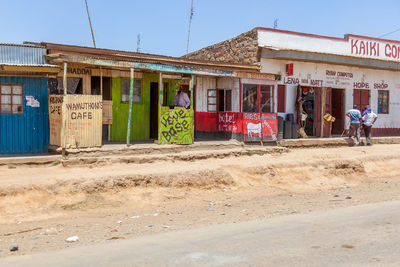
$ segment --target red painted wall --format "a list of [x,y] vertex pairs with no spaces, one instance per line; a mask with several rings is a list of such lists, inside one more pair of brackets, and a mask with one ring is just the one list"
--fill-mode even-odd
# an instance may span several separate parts
[[[372,137],[377,136],[399,136],[400,134],[400,128],[374,128],[373,126],[372,131]],[[363,135],[362,136],[363,138]]]
[[196,112],[195,115],[195,131],[210,132],[217,132],[217,113],[215,112]]

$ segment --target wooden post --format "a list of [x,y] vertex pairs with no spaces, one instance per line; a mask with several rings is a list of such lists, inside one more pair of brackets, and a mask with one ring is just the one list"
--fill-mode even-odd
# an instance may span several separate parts
[[127,134],[127,144],[129,147],[130,143],[130,137],[131,127],[132,109],[133,96],[134,78],[134,68],[131,68],[130,71],[130,87],[129,104],[129,112],[128,117]]
[[[192,135],[193,139],[192,140],[194,144],[194,136],[195,124],[194,107],[194,85],[195,77],[192,73],[190,83],[190,92],[191,94],[190,98],[191,102],[190,106],[190,110],[193,110],[192,125],[193,125],[192,130]],[[218,125],[217,128],[218,130]]]
[[64,95],[68,94],[67,93],[67,64],[68,63],[64,62],[64,70],[63,79],[63,83]]
[[190,98],[191,102],[190,106],[190,110],[193,110],[194,108],[194,98],[193,100],[194,92],[194,76],[192,73],[190,83]]
[[[63,83],[64,95],[64,96],[67,95],[67,64],[68,63],[64,62]],[[65,158],[66,156],[66,150],[64,146],[62,148],[62,157]],[[64,130],[62,126],[61,129],[61,138],[63,138],[64,134],[63,132]],[[62,118],[64,115],[61,109]],[[61,140],[61,144],[63,143]]]
[[324,122],[324,117],[326,102],[326,89],[327,88],[323,87],[320,89],[322,90],[321,95],[321,130],[320,137],[324,137],[324,126],[325,120]]
[[103,96],[103,80],[102,69],[100,66],[100,95]]
[[160,71],[159,76],[159,92],[158,115],[158,133],[158,140],[161,140],[160,121],[161,121],[161,107],[163,103],[163,85],[162,78],[162,74]]

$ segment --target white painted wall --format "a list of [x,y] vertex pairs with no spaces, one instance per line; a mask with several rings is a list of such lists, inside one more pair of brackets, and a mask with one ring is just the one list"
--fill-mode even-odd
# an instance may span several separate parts
[[196,111],[205,112],[207,112],[207,90],[210,89],[216,89],[217,87],[216,81],[217,77],[211,77],[197,76],[196,81]]
[[[395,71],[371,69],[337,65],[332,65],[316,63],[269,59],[261,59],[262,73],[282,74],[282,79],[278,84],[286,84],[286,113],[295,113],[296,90],[297,84],[288,84],[288,78],[294,79],[298,78],[300,85],[310,86],[310,80],[322,80],[322,87],[327,87],[345,89],[345,106],[346,110],[352,108],[353,102],[353,95],[354,83],[360,82],[369,83],[370,96],[370,105],[373,111],[377,114],[378,94],[378,89],[374,89],[374,84],[388,84],[389,96],[389,114],[378,114],[378,119],[376,123],[376,127],[387,128],[400,128],[400,93],[400,72]],[[352,73],[353,77],[340,79],[339,78],[325,75],[327,70],[338,72]],[[290,77],[285,77],[285,68],[288,63],[294,63],[294,74]]]
[[[391,61],[400,62],[400,43],[396,41],[385,40],[359,36],[349,34],[347,38],[338,38],[324,37],[293,32],[282,31],[269,29],[270,30],[264,30],[260,29],[258,32],[258,42],[260,47],[269,48],[279,50],[287,50],[304,51],[316,53],[339,55],[363,58],[377,59],[387,61]],[[360,50],[363,45],[364,49]]]

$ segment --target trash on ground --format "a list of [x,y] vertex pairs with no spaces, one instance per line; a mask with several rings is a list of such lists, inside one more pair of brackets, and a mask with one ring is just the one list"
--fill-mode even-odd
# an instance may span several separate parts
[[79,237],[77,236],[70,236],[72,237],[68,237],[66,240],[66,242],[75,242],[79,241]]
[[11,243],[10,250],[10,251],[15,252],[13,251],[18,251],[19,247],[18,248],[18,244],[14,243],[12,245]]

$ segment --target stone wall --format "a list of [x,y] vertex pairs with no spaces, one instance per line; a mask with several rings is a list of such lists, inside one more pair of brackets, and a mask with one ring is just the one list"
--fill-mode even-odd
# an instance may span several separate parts
[[233,63],[237,63],[252,64],[258,62],[258,40],[257,31],[258,30],[254,29],[250,31],[228,40],[212,45],[186,55],[182,58],[216,61],[221,61]]

